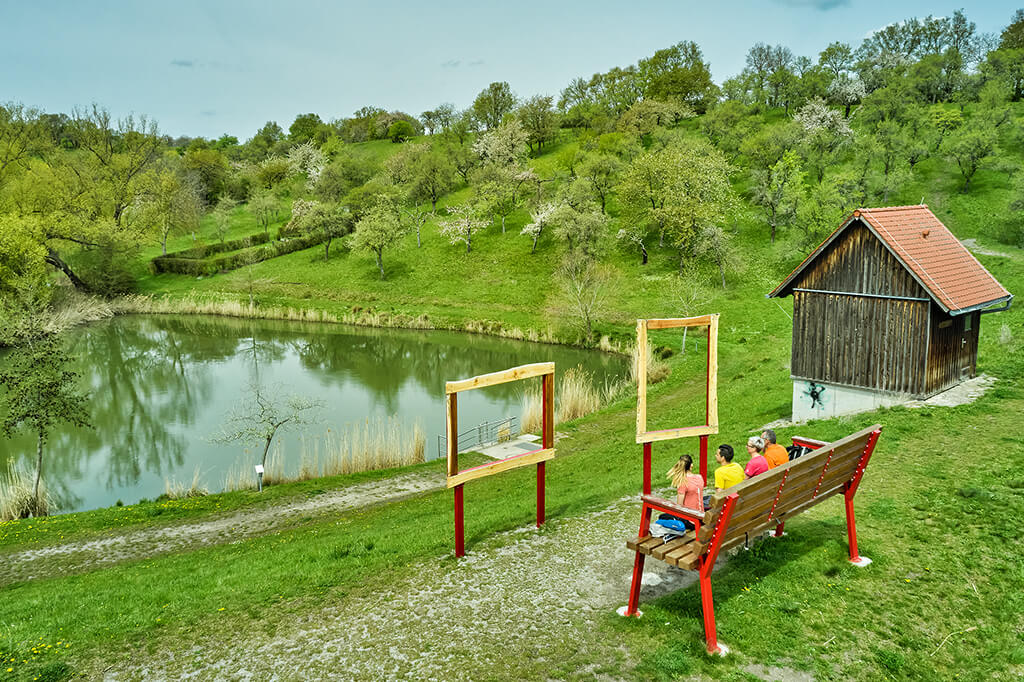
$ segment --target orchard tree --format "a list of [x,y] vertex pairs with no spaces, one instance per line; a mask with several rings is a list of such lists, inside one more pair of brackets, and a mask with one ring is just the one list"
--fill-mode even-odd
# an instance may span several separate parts
[[474,204],[464,204],[456,206],[452,206],[447,209],[449,219],[439,221],[440,234],[449,239],[452,246],[461,243],[466,243],[467,254],[471,251],[472,235],[487,227],[488,221],[482,219],[480,215],[480,208]]
[[585,157],[580,166],[580,177],[587,183],[600,205],[601,213],[606,213],[606,206],[608,197],[618,182],[619,175],[622,169],[622,163],[613,155],[600,153]]
[[412,165],[411,192],[414,199],[424,199],[430,201],[432,211],[436,211],[436,206],[439,198],[452,188],[456,169],[447,156],[436,150],[431,150],[415,160]]
[[298,226],[301,231],[308,234],[320,236],[325,249],[324,256],[324,261],[329,260],[330,248],[333,240],[346,234],[348,230],[343,207],[335,204],[326,204],[318,202],[307,202],[305,208],[297,219]]
[[964,179],[963,193],[968,193],[971,180],[980,166],[996,149],[996,130],[983,122],[975,123],[968,124],[949,136],[943,145],[948,156],[956,162]]
[[539,154],[544,144],[554,139],[558,131],[559,124],[558,115],[553,108],[553,97],[537,95],[526,100],[517,110],[517,114],[527,134],[527,141],[531,154],[535,147]]
[[473,151],[487,164],[492,164],[499,167],[515,166],[525,161],[528,151],[528,142],[529,136],[519,120],[514,118],[506,121],[478,137],[473,144]]
[[764,209],[770,228],[770,241],[774,244],[777,228],[781,224],[790,224],[795,217],[803,194],[803,183],[804,175],[798,155],[790,150],[768,172],[759,172],[755,174],[754,200]]
[[289,152],[287,157],[291,174],[304,174],[307,178],[307,187],[311,189],[315,187],[327,163],[327,155],[311,142],[306,142],[292,148]]
[[604,311],[611,284],[611,278],[607,270],[592,259],[581,254],[575,254],[568,257],[557,274],[570,310],[578,322],[587,339],[593,336],[593,323]]
[[27,511],[34,516],[47,515],[46,506],[40,498],[40,484],[43,470],[44,448],[48,437],[55,427],[64,424],[81,428],[91,427],[86,407],[90,396],[77,390],[78,374],[68,368],[69,361],[58,338],[51,334],[28,339],[13,349],[0,370],[0,387],[4,387],[3,402],[4,409],[0,429],[6,438],[11,438],[15,432],[23,429],[34,433],[37,442],[36,467],[31,508]]
[[851,112],[851,107],[863,100],[866,95],[866,91],[862,82],[859,78],[852,77],[845,73],[843,73],[834,78],[827,88],[827,92],[829,99],[835,103],[845,107],[845,118],[849,119]]
[[402,143],[415,136],[416,131],[411,122],[401,119],[392,123],[388,128],[387,135],[393,143]]
[[212,216],[215,232],[222,245],[230,229],[232,217],[235,209],[238,203],[231,196],[223,195],[218,201],[212,212]]
[[352,238],[352,246],[356,249],[374,252],[380,273],[381,279],[385,279],[385,272],[382,259],[383,251],[397,243],[405,234],[406,230],[402,222],[397,208],[391,200],[382,196],[375,205],[357,222]]
[[532,245],[531,254],[535,254],[538,242],[545,228],[550,226],[554,215],[558,207],[557,203],[548,202],[538,206],[531,214],[531,222],[523,227],[521,234],[526,235],[532,238]]
[[510,113],[514,110],[517,100],[507,82],[492,82],[489,86],[479,93],[472,105],[472,112],[476,119],[489,131],[497,127],[503,120],[506,114]]
[[835,79],[839,79],[848,71],[853,67],[855,61],[852,48],[849,44],[838,42],[832,42],[819,55],[819,65],[832,74]]
[[264,229],[266,235],[269,237],[269,226],[276,219],[278,212],[278,201],[271,191],[261,190],[254,194],[249,202],[248,207],[259,225]]
[[846,119],[838,112],[830,108],[822,99],[818,98],[808,103],[795,114],[794,120],[803,132],[802,149],[804,157],[815,171],[817,182],[821,182],[827,168],[842,148],[852,140],[853,133]]

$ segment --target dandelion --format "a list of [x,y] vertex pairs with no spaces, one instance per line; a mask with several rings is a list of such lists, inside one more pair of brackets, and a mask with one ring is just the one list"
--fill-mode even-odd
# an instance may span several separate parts
[[217,610],[219,611],[224,611],[225,609],[225,607],[222,607]]

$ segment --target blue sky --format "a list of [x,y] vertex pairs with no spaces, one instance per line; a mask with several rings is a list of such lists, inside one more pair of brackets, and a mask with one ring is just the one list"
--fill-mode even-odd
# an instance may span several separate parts
[[[179,0],[174,3],[103,0],[87,2],[0,0],[0,101],[19,101],[51,111],[66,111],[96,102],[118,116],[131,112],[153,116],[166,134],[216,137],[226,132],[246,140],[267,120],[276,120],[286,129],[297,114],[312,111],[327,119],[347,116],[365,104],[417,114],[446,100],[464,108],[490,81],[507,80],[518,95],[557,94],[571,78],[626,65],[683,39],[700,44],[718,83],[742,69],[746,50],[757,41],[787,44],[796,54],[814,56],[833,39],[856,44],[873,29],[912,16],[947,15],[959,6],[932,2],[864,0],[797,0],[693,1],[521,0],[513,3],[434,1],[381,3],[308,1],[300,5],[262,0]],[[1017,7],[1018,2],[978,2],[966,12],[981,32],[1000,32]]]

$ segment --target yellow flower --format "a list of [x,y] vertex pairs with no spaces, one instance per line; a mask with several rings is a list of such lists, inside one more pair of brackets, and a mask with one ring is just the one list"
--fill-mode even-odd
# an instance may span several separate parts
[[225,609],[226,608],[222,607],[217,610],[219,611],[224,611]]

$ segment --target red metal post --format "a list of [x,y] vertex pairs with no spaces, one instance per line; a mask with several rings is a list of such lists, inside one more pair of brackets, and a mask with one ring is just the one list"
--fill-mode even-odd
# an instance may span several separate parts
[[707,486],[708,474],[708,444],[709,438],[706,434],[699,437],[700,444],[699,459],[699,472],[703,479],[705,487]]
[[652,443],[648,442],[643,444],[643,485],[642,490],[644,495],[651,495],[651,477]]
[[454,487],[454,502],[455,524],[455,550],[457,558],[465,556],[464,530],[463,503],[463,485],[461,484]]
[[646,555],[641,552],[637,551],[635,558],[630,590],[629,599],[625,615],[628,616],[636,616],[638,612],[638,606],[644,563]]
[[775,537],[781,537],[783,534],[784,530],[784,522],[778,524],[776,530],[774,534]]
[[856,535],[856,530],[853,500],[865,469],[880,435],[880,431],[874,431],[870,436],[856,470],[851,480],[844,484],[844,495],[849,548],[850,562],[860,563],[862,559],[859,554]]
[[848,535],[850,561],[855,562],[860,560],[857,543],[853,501],[853,493],[855,490],[849,482],[845,486],[844,499],[845,497],[846,519]]
[[714,653],[719,652],[710,579],[734,507],[738,499],[737,494],[732,494],[726,500],[719,520],[717,524],[706,555],[699,560],[699,581],[701,594],[702,608],[708,653]]
[[545,462],[539,462],[537,465],[537,526],[538,528],[545,522]]

